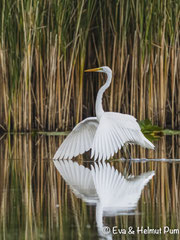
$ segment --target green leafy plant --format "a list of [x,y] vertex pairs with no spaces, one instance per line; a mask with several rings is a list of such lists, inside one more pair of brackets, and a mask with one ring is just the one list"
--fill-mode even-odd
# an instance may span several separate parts
[[147,119],[140,121],[139,124],[143,133],[146,135],[151,135],[152,141],[154,138],[158,138],[163,135],[173,135],[180,134],[180,131],[178,130],[163,129],[163,128],[156,125],[153,125],[151,121],[148,119]]

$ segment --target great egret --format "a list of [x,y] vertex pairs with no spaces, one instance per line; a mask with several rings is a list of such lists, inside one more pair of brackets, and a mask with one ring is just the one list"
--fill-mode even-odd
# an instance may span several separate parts
[[140,127],[134,117],[130,115],[114,112],[104,112],[102,105],[102,97],[104,92],[110,85],[112,77],[112,72],[110,68],[106,66],[93,69],[85,70],[85,72],[102,72],[107,74],[107,79],[105,84],[99,89],[96,100],[95,109],[96,113],[96,117],[89,117],[85,119],[76,125],[72,131],[66,138],[61,145],[55,154],[53,159],[70,159],[91,149],[91,158],[94,157],[94,160],[104,160],[108,159],[116,153],[120,149],[126,144],[130,143],[139,145],[146,148],[154,149],[154,145],[142,134]]

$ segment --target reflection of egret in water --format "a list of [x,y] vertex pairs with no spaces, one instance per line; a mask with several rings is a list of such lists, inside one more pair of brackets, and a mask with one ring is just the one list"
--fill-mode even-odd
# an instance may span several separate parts
[[94,184],[91,172],[91,170],[83,166],[78,164],[77,162],[73,162],[72,160],[58,161],[55,160],[54,163],[57,169],[66,182],[70,187],[73,192],[76,196],[77,197],[88,203],[95,203],[98,201],[98,197]]
[[98,164],[91,165],[91,170],[77,163],[70,160],[60,161],[55,160],[54,163],[57,169],[77,197],[90,204],[96,204],[96,219],[98,231],[99,235],[108,239],[112,238],[111,234],[104,233],[102,230],[104,229],[103,222],[103,216],[114,216],[128,214],[133,214],[135,210],[142,191],[145,185],[151,180],[154,175],[153,171],[142,174],[138,176],[130,176],[126,178],[112,166],[108,163]]
[[107,211],[110,215],[110,213],[117,214],[119,210],[120,212],[127,211],[135,209],[142,190],[144,187],[154,175],[153,171],[145,173],[135,177],[134,176],[130,176],[126,178],[112,166],[109,164],[94,164],[94,167],[92,167],[92,173],[94,184],[96,188],[97,193],[102,205],[103,205],[104,211]]

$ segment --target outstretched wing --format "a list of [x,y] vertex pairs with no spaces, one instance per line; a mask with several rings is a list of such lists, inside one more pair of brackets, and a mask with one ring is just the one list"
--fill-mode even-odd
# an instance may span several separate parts
[[104,209],[105,208],[116,208],[129,210],[135,208],[140,197],[142,191],[144,187],[152,178],[155,174],[154,171],[144,173],[136,177],[132,177],[132,176],[127,179],[119,172],[112,166],[111,167],[109,163],[97,164],[95,163],[94,168],[92,165],[91,167],[91,171],[93,178],[94,184],[101,203]]
[[86,151],[88,151],[92,146],[93,140],[99,123],[96,117],[90,117],[85,119],[76,125],[72,131],[66,138],[60,146],[53,158],[54,159],[71,159],[72,157],[76,157],[77,155],[82,154]]
[[80,165],[76,162],[74,162],[71,160],[66,160],[62,161],[54,160],[54,164],[57,169],[63,178],[70,187],[74,193],[77,197],[82,199],[86,202],[90,202],[93,203],[97,202],[98,197],[96,191],[90,169],[86,168],[82,165]]
[[94,159],[95,161],[98,157],[98,160],[104,159],[102,160],[108,159],[116,153],[117,153],[118,149],[119,149],[127,143],[132,143],[140,145],[143,147],[154,149],[154,145],[147,139],[146,139],[142,133],[140,128],[135,118],[132,116],[125,114],[110,112],[105,112],[101,118],[93,141],[91,155],[91,159],[94,155]]

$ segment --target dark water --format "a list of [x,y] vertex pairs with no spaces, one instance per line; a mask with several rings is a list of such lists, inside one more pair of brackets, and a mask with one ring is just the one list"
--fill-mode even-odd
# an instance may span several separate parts
[[104,164],[95,163],[89,159],[88,153],[71,161],[66,161],[56,162],[59,172],[57,171],[52,158],[62,140],[62,137],[53,136],[9,135],[0,136],[0,160],[1,164],[0,175],[0,239],[180,239],[180,136],[164,137],[154,143],[157,151],[145,150],[138,147],[131,149],[131,154],[134,159],[130,170],[130,174],[136,177],[127,178],[129,169],[128,162],[123,161],[116,156],[116,159]]

